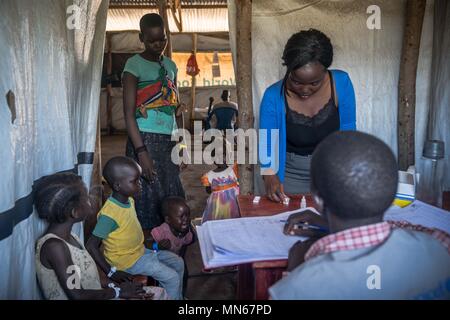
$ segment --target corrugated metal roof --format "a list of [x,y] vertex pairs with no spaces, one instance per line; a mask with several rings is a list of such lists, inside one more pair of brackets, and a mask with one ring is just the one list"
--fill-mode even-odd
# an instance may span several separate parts
[[[112,7],[127,6],[125,7],[135,6],[139,7],[144,6],[150,6],[157,7],[157,0],[110,0],[110,6]],[[198,6],[222,6],[222,7],[227,5],[227,0],[181,0],[181,7]]]
[[[193,9],[183,8],[182,10],[183,32],[229,32],[228,17],[228,8]],[[153,12],[157,12],[157,9],[144,9],[140,8],[130,9],[111,8],[108,10],[107,25],[106,30],[109,31],[132,30],[139,30],[139,22],[141,17],[145,14]],[[169,24],[169,28],[171,32],[179,32],[179,31],[173,19],[171,10],[168,10]]]

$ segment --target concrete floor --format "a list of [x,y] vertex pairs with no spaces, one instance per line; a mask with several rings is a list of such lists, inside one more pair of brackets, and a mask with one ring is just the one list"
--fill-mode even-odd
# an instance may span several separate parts
[[[229,269],[210,273],[201,272],[203,267],[198,241],[188,247],[185,258],[189,272],[189,276],[186,294],[187,298],[192,300],[203,299],[211,300],[215,299],[220,300],[228,300],[236,298],[236,273]],[[183,171],[180,176],[184,187],[188,204],[191,210],[191,219],[201,217],[208,195],[200,183],[200,179],[203,174],[213,168],[207,165],[189,165]],[[101,144],[102,148],[102,166],[112,157],[125,154],[126,135],[113,135],[111,136],[102,136]]]

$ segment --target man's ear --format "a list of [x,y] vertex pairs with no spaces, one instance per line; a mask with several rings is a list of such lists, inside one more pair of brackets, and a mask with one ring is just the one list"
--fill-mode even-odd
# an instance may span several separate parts
[[317,206],[317,208],[319,212],[323,212],[324,206],[324,202],[322,198],[316,193],[313,193],[313,198]]
[[165,223],[169,224],[169,220],[170,220],[168,215],[165,215],[164,218]]
[[139,40],[142,42],[144,42],[143,37],[143,35],[141,31],[139,34]]

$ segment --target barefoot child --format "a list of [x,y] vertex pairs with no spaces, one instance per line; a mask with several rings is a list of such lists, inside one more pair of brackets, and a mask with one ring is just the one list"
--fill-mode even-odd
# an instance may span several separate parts
[[[98,214],[98,220],[92,235],[87,244],[88,249],[101,269],[111,278],[119,281],[127,278],[132,274],[138,274],[150,276],[157,280],[167,292],[170,298],[178,300],[182,298],[181,294],[184,269],[183,259],[169,251],[162,251],[156,252],[145,248],[143,231],[137,218],[132,196],[136,196],[140,191],[140,180],[141,170],[139,165],[131,159],[126,157],[115,157],[107,162],[102,174],[113,191],[111,196],[106,202]],[[99,247],[103,242],[104,248],[104,254]]]

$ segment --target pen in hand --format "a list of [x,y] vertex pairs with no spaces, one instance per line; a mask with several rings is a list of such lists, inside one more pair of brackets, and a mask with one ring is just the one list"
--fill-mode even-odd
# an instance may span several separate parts
[[[326,233],[329,233],[329,230],[326,228],[319,226],[310,224],[307,222],[299,222],[294,224],[294,229],[311,229],[319,231]],[[289,222],[286,220],[280,220],[280,222],[285,223]]]

